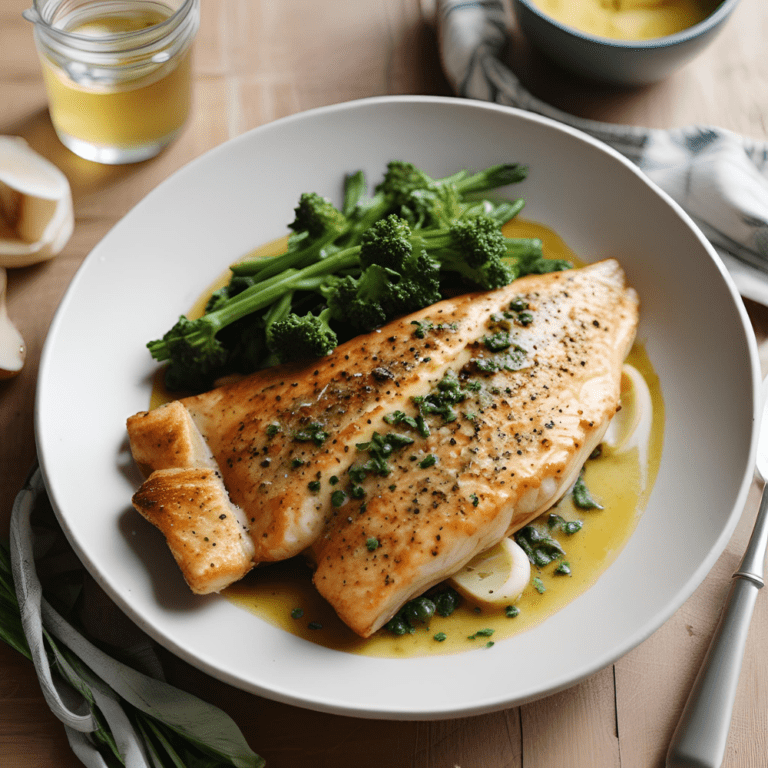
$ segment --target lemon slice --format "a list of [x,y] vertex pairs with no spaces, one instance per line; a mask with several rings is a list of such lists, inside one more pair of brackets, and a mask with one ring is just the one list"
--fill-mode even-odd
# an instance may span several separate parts
[[494,604],[514,602],[521,594],[529,582],[531,572],[530,561],[525,553],[512,538],[504,538],[492,548],[476,556],[461,570],[452,576],[450,580],[456,589],[470,599],[481,602]]

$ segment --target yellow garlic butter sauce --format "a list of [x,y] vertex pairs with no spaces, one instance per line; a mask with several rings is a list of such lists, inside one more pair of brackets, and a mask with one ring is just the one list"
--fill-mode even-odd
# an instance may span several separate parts
[[[46,56],[42,56],[42,70],[48,93],[51,118],[61,132],[96,145],[124,147],[153,143],[171,135],[183,125],[189,113],[191,100],[191,46],[163,63],[146,67],[146,73],[139,77],[117,75],[106,82],[76,82],[59,66]],[[102,39],[120,33],[135,32],[163,23],[170,15],[169,9],[157,3],[141,1],[128,8],[77,22],[64,28],[68,32]],[[128,74],[131,63],[130,59],[120,60],[120,53],[115,53],[117,69]]]
[[[585,481],[592,494],[605,509],[592,511],[577,510],[567,498],[554,510],[567,520],[581,520],[584,525],[581,531],[569,536],[556,534],[568,554],[565,559],[570,565],[572,575],[555,575],[553,563],[540,570],[533,566],[532,575],[540,578],[545,591],[540,593],[530,584],[516,604],[520,612],[516,618],[507,618],[503,607],[477,610],[466,600],[449,618],[434,617],[427,628],[419,626],[414,634],[396,637],[382,629],[369,639],[361,639],[343,624],[311,584],[311,571],[300,558],[259,567],[222,593],[232,603],[285,630],[315,643],[342,651],[378,657],[407,657],[453,653],[483,648],[488,641],[497,642],[537,625],[585,592],[615,559],[633,532],[645,506],[659,467],[663,438],[664,408],[659,382],[642,344],[635,343],[627,359],[643,376],[650,389],[653,406],[653,418],[646,479],[643,483],[637,450],[612,455],[607,454],[587,464]],[[539,224],[515,219],[504,227],[507,237],[539,237],[547,257],[565,259],[577,265],[583,264],[555,232]],[[282,239],[252,252],[248,257],[274,255],[284,250],[286,240]],[[155,407],[171,399],[157,375],[150,407]],[[229,275],[223,275],[193,307],[189,317],[200,316],[208,294],[227,282]],[[494,629],[492,636],[469,637],[484,629]],[[291,618],[294,608],[303,611],[300,619]],[[433,639],[440,631],[447,636],[442,643]],[[311,622],[322,625],[322,629],[310,629]]]
[[720,0],[532,0],[533,4],[553,19],[565,25],[593,35],[628,41],[649,39],[667,36],[684,30],[702,21],[713,12]]

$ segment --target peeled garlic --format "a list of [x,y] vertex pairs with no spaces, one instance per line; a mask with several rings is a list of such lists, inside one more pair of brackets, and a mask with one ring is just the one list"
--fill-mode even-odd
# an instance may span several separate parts
[[20,372],[23,366],[26,354],[26,350],[23,338],[8,316],[6,303],[7,274],[5,269],[0,266],[0,379],[11,378]]
[[641,470],[644,476],[647,472],[648,454],[653,413],[653,406],[650,391],[641,373],[631,365],[625,364],[622,369],[621,392],[620,399],[621,409],[611,420],[602,442],[603,448],[613,454],[637,448]]
[[452,576],[450,580],[455,588],[471,599],[476,601],[494,604],[514,602],[521,594],[529,582],[531,571],[530,562],[526,554],[512,538],[504,538],[497,545],[475,557],[460,571]]
[[30,148],[22,138],[10,136],[0,136],[0,267],[21,267],[51,258],[60,252],[72,234],[74,222],[71,192],[67,178],[56,166]]

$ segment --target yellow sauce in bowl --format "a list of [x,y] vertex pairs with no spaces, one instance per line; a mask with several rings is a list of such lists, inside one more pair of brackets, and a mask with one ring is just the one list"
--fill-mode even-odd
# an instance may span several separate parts
[[[569,496],[551,510],[569,521],[582,521],[583,528],[571,536],[560,531],[550,532],[564,547],[571,574],[565,575],[555,573],[556,562],[540,569],[532,565],[532,577],[540,580],[538,588],[531,582],[515,605],[520,612],[514,617],[508,616],[504,606],[479,608],[466,599],[450,617],[433,617],[428,626],[419,626],[414,633],[396,637],[383,628],[366,640],[357,636],[340,620],[311,583],[311,570],[301,557],[282,562],[260,566],[221,593],[226,599],[264,620],[304,639],[337,650],[370,656],[402,658],[479,650],[541,623],[590,588],[616,558],[635,529],[650,494],[660,463],[663,439],[664,407],[659,382],[642,344],[635,343],[626,362],[637,369],[650,389],[653,413],[645,472],[641,468],[638,449],[620,453],[605,452],[600,458],[587,462],[585,484],[604,509],[588,511],[575,508]],[[504,227],[506,237],[541,238],[545,257],[570,261],[577,267],[583,264],[555,232],[540,224],[515,218]],[[229,272],[212,284],[188,314],[191,319],[202,315],[209,294],[229,282]],[[149,406],[153,408],[174,398],[162,385],[162,371],[157,373]],[[285,237],[251,252],[245,258],[276,256],[286,248]],[[435,640],[435,636],[446,635],[442,641]]]
[[532,0],[533,4],[554,20],[588,34],[626,41],[660,38],[680,32],[699,23],[712,13],[719,0]]

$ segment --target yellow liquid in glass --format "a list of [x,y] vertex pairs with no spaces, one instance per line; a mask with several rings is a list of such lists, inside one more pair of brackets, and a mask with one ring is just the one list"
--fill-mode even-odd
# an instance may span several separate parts
[[[259,567],[222,593],[228,600],[288,632],[332,649],[370,656],[402,658],[453,653],[483,648],[488,641],[497,642],[537,625],[585,592],[616,558],[635,529],[650,494],[660,463],[663,439],[664,407],[659,381],[641,344],[635,344],[626,361],[640,372],[649,387],[654,408],[645,478],[642,473],[637,450],[605,455],[588,463],[584,479],[591,494],[605,507],[601,510],[587,511],[577,509],[567,497],[552,510],[568,521],[582,520],[583,530],[570,536],[558,531],[551,534],[562,543],[572,574],[556,575],[554,563],[542,569],[532,566],[532,577],[541,578],[542,593],[530,584],[515,604],[519,611],[518,617],[508,618],[503,607],[477,607],[467,600],[449,617],[434,616],[428,627],[418,627],[414,634],[397,637],[382,629],[369,639],[362,639],[347,628],[312,585],[310,568],[299,558]],[[577,266],[584,265],[555,232],[537,223],[515,219],[503,227],[507,237],[541,238],[546,257],[567,260]],[[283,252],[288,241],[284,238],[254,250],[244,258],[267,257]],[[163,388],[161,370],[156,377],[150,404],[151,409],[174,398]],[[229,272],[219,278],[189,312],[190,319],[202,315],[209,293],[227,283]],[[484,629],[493,629],[493,635],[468,638]],[[300,619],[291,618],[294,608],[303,611]],[[433,638],[438,632],[447,635],[441,643]],[[321,629],[310,629],[310,622],[322,625]]]
[[[42,70],[48,93],[51,118],[58,132],[97,146],[129,148],[164,142],[174,135],[184,123],[189,113],[191,101],[191,48],[188,44],[185,50],[164,62],[144,64],[132,71],[131,53],[114,53],[115,77],[106,80],[74,79],[49,58],[42,57]],[[130,9],[123,8],[111,14],[79,21],[64,29],[71,33],[97,38],[143,30],[163,22],[169,17],[170,10],[151,2],[137,2]]]

